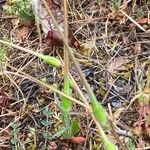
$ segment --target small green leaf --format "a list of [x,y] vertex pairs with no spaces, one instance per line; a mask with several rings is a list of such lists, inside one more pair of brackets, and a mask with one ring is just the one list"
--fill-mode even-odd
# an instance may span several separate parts
[[[65,109],[67,110],[65,111],[70,111],[72,108],[72,101],[69,99],[63,96],[61,98],[62,102],[61,100],[61,107]],[[63,93],[64,93],[69,96],[71,96],[72,90],[70,86],[70,81],[68,76],[67,75],[64,79],[64,86]]]
[[72,136],[73,136],[79,132],[80,131],[80,127],[78,123],[74,118],[71,122],[71,132]]
[[112,0],[113,7],[115,11],[119,11],[121,4],[121,0]]
[[105,149],[106,150],[118,150],[116,146],[110,141],[108,141],[104,143]]
[[60,129],[52,136],[52,139],[60,137],[62,135],[63,137],[64,134],[64,132],[65,134],[68,129],[64,127]]
[[17,131],[18,133],[20,129],[18,127],[17,129],[13,129],[10,133],[13,135],[17,133]]
[[144,12],[142,8],[138,8],[136,11],[137,15],[136,13],[137,19],[143,18],[142,17],[144,16]]
[[17,129],[20,125],[21,124],[15,123],[10,126],[14,129]]
[[52,139],[52,135],[48,132],[45,131],[42,133],[44,138],[47,139],[51,140]]
[[47,127],[53,124],[53,122],[51,121],[46,120],[42,120],[41,123],[45,126]]
[[135,146],[132,140],[132,139],[129,138],[127,142],[127,149],[130,150],[135,150]]
[[17,140],[16,139],[11,139],[10,141],[12,145],[13,143],[13,145],[17,143]]
[[49,116],[53,114],[53,111],[52,113],[48,106],[47,105],[43,110],[44,111],[42,111],[44,115]]

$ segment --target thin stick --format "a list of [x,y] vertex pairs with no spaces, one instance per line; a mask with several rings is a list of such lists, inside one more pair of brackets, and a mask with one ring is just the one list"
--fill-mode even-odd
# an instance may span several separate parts
[[142,31],[147,32],[142,26],[133,19],[127,14],[123,11],[121,9],[120,12],[124,15],[132,22],[142,30]]
[[[63,3],[64,7],[64,34],[66,42],[68,43],[68,13],[67,4],[67,0],[62,1],[65,3]],[[64,75],[67,75],[68,74],[69,66],[69,59],[67,49],[65,45],[64,46]]]
[[[91,112],[91,108],[87,106],[82,102],[78,100],[74,99],[76,98],[71,97],[56,89],[54,87],[47,84],[29,75],[25,73],[20,71],[21,74],[20,74],[17,72],[4,71],[3,73],[16,75],[21,77],[30,79],[30,80],[43,86],[51,90],[52,91],[57,93],[67,98],[80,105],[86,108],[86,110],[87,108],[89,112]],[[8,66],[17,71],[17,69],[7,64]]]

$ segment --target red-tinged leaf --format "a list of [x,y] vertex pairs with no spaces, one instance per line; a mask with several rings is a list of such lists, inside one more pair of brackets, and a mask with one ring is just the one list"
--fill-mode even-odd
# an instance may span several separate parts
[[[43,31],[45,35],[46,38],[50,40],[52,44],[52,48],[56,45],[62,46],[63,45],[63,41],[57,30],[50,17],[48,14],[47,10],[46,10],[41,1],[39,1],[38,4],[36,4],[37,7],[36,8],[39,16],[38,17],[40,23]],[[62,33],[64,32],[64,14],[62,9],[60,5],[56,2],[52,0],[47,0],[49,8],[53,14],[55,18],[58,23],[58,26]],[[71,30],[67,29],[69,30],[68,32],[69,46],[79,49],[80,47],[79,41],[76,39]]]
[[139,20],[138,21],[139,24],[144,24],[148,23],[148,18],[143,18]]
[[68,139],[69,142],[74,143],[81,143],[85,142],[86,139],[83,137],[72,137]]
[[56,142],[52,141],[48,141],[48,143],[50,146],[52,150],[56,150],[58,146],[57,146]]
[[149,136],[150,136],[150,131],[149,124],[148,120],[146,120],[145,116],[150,115],[150,104],[148,105],[147,105],[140,107],[139,111],[138,109],[139,114],[139,118],[137,120],[134,124],[135,130],[137,135],[145,134]]
[[126,57],[118,57],[116,58],[108,64],[107,68],[108,72],[112,74],[116,71],[122,70],[126,70],[126,69],[125,65],[131,61]]
[[143,114],[144,117],[146,113],[147,114],[150,114],[150,104],[148,105],[146,105],[140,108],[139,110],[139,114]]

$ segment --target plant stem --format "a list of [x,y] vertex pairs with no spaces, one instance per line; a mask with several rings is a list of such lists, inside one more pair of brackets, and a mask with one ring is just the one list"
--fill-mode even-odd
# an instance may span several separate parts
[[[88,93],[90,101],[92,105],[92,109],[96,106],[98,107],[95,110],[101,109],[101,115],[100,113],[101,117],[103,114],[103,119],[105,119],[103,123],[106,124],[106,122],[108,122],[107,120],[106,113],[102,106],[101,105],[97,100],[90,86],[84,76],[84,74],[83,74],[79,64],[78,63],[72,51],[72,49],[71,49],[66,41],[64,36],[59,27],[57,22],[52,13],[49,9],[49,8],[45,0],[42,0],[46,8],[49,15],[50,16],[53,23],[57,29],[62,39],[67,50],[69,55],[74,63],[79,75],[81,79],[81,81],[85,87]],[[100,119],[98,119],[99,116],[97,115],[99,114],[94,114],[96,115],[96,119],[97,118],[99,122],[100,124],[101,122],[100,123]]]
[[[68,43],[68,17],[67,4],[67,0],[62,1],[65,3],[63,3],[64,7],[64,35],[66,43]],[[68,77],[69,63],[69,59],[67,49],[65,43],[64,45],[64,75],[67,75]]]

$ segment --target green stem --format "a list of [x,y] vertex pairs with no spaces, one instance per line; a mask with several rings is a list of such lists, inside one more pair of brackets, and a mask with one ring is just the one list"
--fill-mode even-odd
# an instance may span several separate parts
[[[106,115],[106,111],[104,110],[102,106],[97,100],[90,86],[84,76],[84,74],[83,74],[79,64],[78,63],[72,51],[72,49],[71,49],[66,41],[64,36],[59,27],[57,22],[52,13],[49,9],[49,8],[45,0],[42,0],[48,12],[48,13],[50,16],[53,23],[57,29],[62,39],[70,57],[74,63],[79,75],[81,79],[81,81],[85,87],[87,91],[89,96],[92,109],[95,116],[99,123],[100,123],[105,126],[107,126],[106,122],[107,123],[108,123],[107,118],[105,115]],[[94,113],[95,112],[99,112],[98,109],[100,109],[100,113],[99,115]],[[96,109],[93,108],[96,106]],[[102,119],[101,117],[102,115]]]

